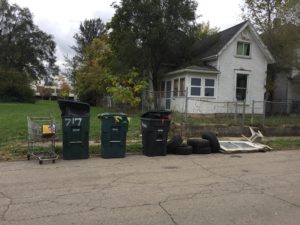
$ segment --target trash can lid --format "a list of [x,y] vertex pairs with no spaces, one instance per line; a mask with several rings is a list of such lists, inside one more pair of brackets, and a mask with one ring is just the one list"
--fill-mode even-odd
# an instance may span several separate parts
[[59,100],[58,102],[61,112],[61,116],[89,116],[90,109],[90,105],[87,103],[78,101],[66,100]]
[[120,112],[121,113],[115,112],[104,112],[106,113],[102,113],[98,114],[98,117],[99,119],[105,117],[115,117],[113,116],[127,117],[127,114]]
[[171,111],[168,111],[162,110],[160,111],[149,111],[141,115],[143,116],[140,117],[144,118],[155,119],[170,119],[170,117]]

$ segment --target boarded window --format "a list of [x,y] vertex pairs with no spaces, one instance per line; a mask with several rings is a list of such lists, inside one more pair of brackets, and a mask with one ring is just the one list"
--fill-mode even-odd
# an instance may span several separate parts
[[185,96],[185,78],[181,78],[180,81],[179,97],[180,96]]

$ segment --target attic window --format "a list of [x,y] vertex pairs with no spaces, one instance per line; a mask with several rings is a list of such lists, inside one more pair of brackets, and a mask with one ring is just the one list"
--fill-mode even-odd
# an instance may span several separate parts
[[238,42],[237,45],[237,55],[242,56],[250,56],[250,43],[242,42]]

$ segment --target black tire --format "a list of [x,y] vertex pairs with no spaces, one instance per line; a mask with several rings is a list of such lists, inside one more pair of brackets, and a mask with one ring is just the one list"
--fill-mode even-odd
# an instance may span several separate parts
[[27,160],[30,160],[30,155],[27,155]]
[[190,138],[187,140],[187,144],[191,146],[196,146],[201,148],[202,147],[210,147],[210,144],[208,140],[200,138]]
[[39,164],[42,165],[43,163],[43,161],[41,160],[39,160]]
[[192,154],[192,146],[184,145],[179,145],[181,146],[177,146],[174,150],[174,154],[183,155],[188,155]]
[[193,153],[196,154],[210,154],[212,151],[210,146],[208,147],[201,147],[193,146]]
[[167,153],[174,153],[176,147],[181,145],[183,141],[182,137],[179,135],[175,135],[175,136],[171,138],[171,139],[167,144]]
[[203,132],[202,138],[208,140],[210,144],[211,149],[213,153],[216,153],[220,151],[220,145],[215,133],[209,132],[205,132],[204,134]]

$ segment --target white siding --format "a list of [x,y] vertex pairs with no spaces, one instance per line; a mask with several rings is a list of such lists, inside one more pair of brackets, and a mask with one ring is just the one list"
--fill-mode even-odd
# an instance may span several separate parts
[[[220,74],[199,73],[201,72],[193,73],[182,73],[181,76],[177,75],[173,75],[172,77],[166,78],[164,80],[180,78],[181,77],[185,77],[185,84],[188,89],[188,113],[197,114],[207,114],[230,113],[235,113],[236,91],[236,79],[237,73],[243,73],[248,75],[246,101],[246,113],[252,113],[252,101],[264,101],[265,86],[266,82],[267,60],[250,32],[248,32],[247,30],[233,40],[220,55],[217,60],[206,62],[220,71]],[[215,87],[215,97],[196,97],[190,96],[191,77],[212,78],[216,78]],[[250,43],[250,57],[241,57],[236,54],[238,41],[246,41]],[[171,109],[175,111],[184,112],[185,108],[185,97],[173,97],[171,103]],[[238,105],[237,112],[242,114],[243,104],[241,101]],[[263,107],[255,107],[254,112],[258,114],[263,112]],[[172,92],[173,90],[173,82],[172,84]],[[263,105],[258,103],[255,105]]]
[[220,102],[231,101],[236,101],[236,73],[241,72],[248,74],[247,91],[246,104],[251,105],[253,100],[258,101],[264,101],[265,86],[266,82],[267,61],[261,50],[254,40],[254,39],[250,34],[248,37],[251,45],[250,50],[250,58],[244,58],[236,56],[236,50],[237,42],[240,40],[241,36],[238,36],[226,49],[219,57],[219,66],[220,73],[218,78],[219,78],[218,96],[217,100]]

